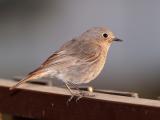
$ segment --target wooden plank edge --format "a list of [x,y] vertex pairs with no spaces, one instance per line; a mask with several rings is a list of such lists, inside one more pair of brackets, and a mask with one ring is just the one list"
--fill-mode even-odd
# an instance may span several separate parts
[[[114,95],[99,93],[95,92],[97,93],[94,93],[95,97],[90,97],[90,99],[100,100],[107,101],[123,103],[130,104],[146,106],[155,107],[160,108],[160,101],[158,100],[147,99],[141,98],[137,98],[129,97]],[[70,95],[67,89],[62,88],[53,86],[53,87],[41,85],[38,85],[27,83],[19,87],[19,89],[29,90],[43,92],[51,93],[56,94],[65,95],[69,96]],[[16,84],[16,82],[11,80],[0,79],[0,86],[5,87],[10,87],[15,84]],[[75,89],[74,91],[76,91]]]

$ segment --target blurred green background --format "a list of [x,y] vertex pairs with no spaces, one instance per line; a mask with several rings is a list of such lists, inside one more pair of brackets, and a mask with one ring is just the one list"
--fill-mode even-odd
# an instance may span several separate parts
[[138,92],[141,96],[149,98],[156,98],[160,93],[160,37],[160,13],[159,15],[160,7],[160,1],[156,0],[93,0],[29,0],[0,0],[0,78],[13,78],[13,76],[21,75],[25,75],[37,67],[49,56],[65,42],[69,40],[83,32],[87,29],[94,26],[108,26],[116,35],[118,37],[125,41],[122,43],[114,43],[110,50],[107,62],[103,71],[96,80],[89,84],[92,85],[96,88],[105,89],[111,89],[116,90]]

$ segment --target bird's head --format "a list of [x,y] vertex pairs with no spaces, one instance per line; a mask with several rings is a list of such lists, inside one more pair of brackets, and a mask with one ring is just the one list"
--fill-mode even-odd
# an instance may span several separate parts
[[114,41],[119,41],[119,42],[123,40],[119,39],[116,37],[115,36],[110,30],[104,27],[94,27],[92,28],[91,28],[85,32],[81,35],[82,39],[86,40],[89,41],[87,40],[91,41],[101,44],[107,45],[110,46],[110,44]]

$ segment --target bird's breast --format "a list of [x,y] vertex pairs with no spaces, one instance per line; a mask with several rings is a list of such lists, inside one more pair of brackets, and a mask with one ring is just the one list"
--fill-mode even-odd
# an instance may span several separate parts
[[104,51],[102,50],[98,52],[95,53],[97,54],[92,54],[91,56],[87,57],[73,58],[75,59],[71,60],[70,61],[65,68],[61,69],[59,69],[59,71],[57,75],[55,76],[58,78],[62,80],[65,80],[71,82],[75,84],[78,84],[87,83],[96,78],[100,73],[104,66],[106,60],[107,52],[108,51]]
[[106,60],[106,56],[101,55],[95,62],[91,64],[90,69],[89,67],[90,74],[88,74],[88,81],[87,79],[86,83],[94,79],[99,75],[103,68],[105,64]]
[[[72,75],[71,75],[73,79],[69,79],[75,84],[78,84],[87,83],[93,80],[99,75],[103,68],[105,64],[106,59],[106,55],[101,55],[101,54],[93,61],[95,62],[91,61],[93,62],[86,62],[86,63],[76,67],[73,69],[76,69],[76,73],[75,70],[71,69],[70,73],[72,70]],[[74,76],[76,77],[73,77]]]

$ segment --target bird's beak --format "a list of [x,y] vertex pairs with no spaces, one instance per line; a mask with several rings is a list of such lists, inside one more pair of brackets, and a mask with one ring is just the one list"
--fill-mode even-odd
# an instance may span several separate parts
[[118,38],[114,38],[113,41],[123,42],[121,41],[124,41]]

